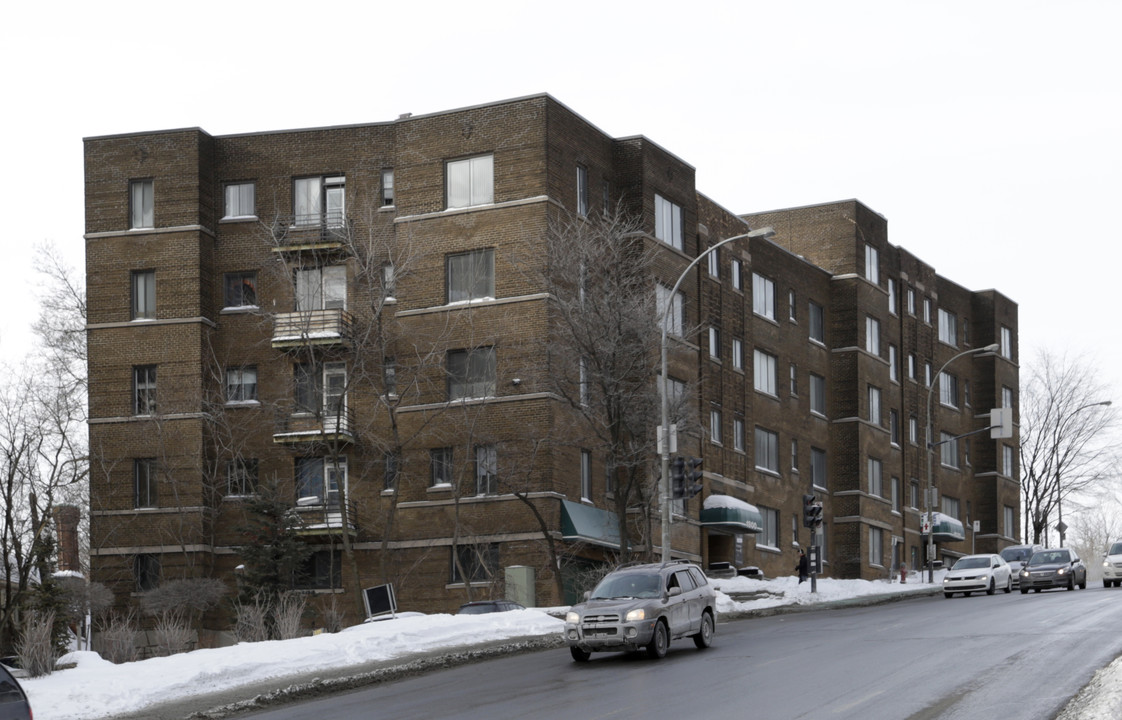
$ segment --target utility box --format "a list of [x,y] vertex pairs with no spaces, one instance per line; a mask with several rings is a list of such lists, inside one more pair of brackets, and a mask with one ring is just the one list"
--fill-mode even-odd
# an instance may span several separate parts
[[505,567],[505,595],[506,599],[520,604],[526,607],[536,607],[535,578],[535,567],[518,565]]

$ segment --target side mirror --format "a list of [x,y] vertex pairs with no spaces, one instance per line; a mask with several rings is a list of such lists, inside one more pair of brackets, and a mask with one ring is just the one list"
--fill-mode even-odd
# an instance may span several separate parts
[[591,593],[591,591],[587,591],[587,590],[583,593],[583,597],[584,601],[588,601],[590,597]]
[[677,596],[681,594],[682,590],[678,585],[669,589],[667,593],[668,598]]

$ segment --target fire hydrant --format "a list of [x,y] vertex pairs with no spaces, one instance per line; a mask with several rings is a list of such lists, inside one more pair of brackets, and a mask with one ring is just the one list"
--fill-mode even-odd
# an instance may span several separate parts
[[899,582],[902,583],[906,583],[907,570],[907,566],[904,562],[899,565],[899,573],[900,577]]

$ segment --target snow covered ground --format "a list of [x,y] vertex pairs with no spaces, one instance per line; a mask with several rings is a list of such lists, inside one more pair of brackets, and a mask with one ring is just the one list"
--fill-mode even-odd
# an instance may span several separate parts
[[[281,688],[320,672],[343,670],[377,661],[404,660],[419,653],[511,639],[559,634],[564,623],[556,617],[564,607],[479,615],[425,615],[400,612],[395,619],[363,624],[336,634],[322,634],[293,640],[249,643],[115,665],[90,652],[72,653],[59,661],[77,665],[46,677],[21,681],[30,697],[36,720],[92,720],[130,713],[174,699],[207,695],[266,682]],[[725,616],[791,605],[810,605],[876,595],[937,592],[937,587],[914,581],[904,584],[875,581],[820,579],[817,584],[818,593],[811,593],[809,581],[800,585],[794,577],[763,581],[740,578],[713,581],[718,590],[718,612]],[[1059,720],[1106,720],[1122,717],[1122,658],[1100,671],[1075,702],[1059,716]]]

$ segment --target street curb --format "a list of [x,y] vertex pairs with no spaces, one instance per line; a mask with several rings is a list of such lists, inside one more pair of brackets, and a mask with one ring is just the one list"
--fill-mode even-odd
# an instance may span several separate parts
[[784,604],[771,607],[718,613],[718,620],[738,620],[742,619],[834,609],[872,606],[902,601],[910,598],[937,595],[943,592],[941,586],[936,585],[924,590],[895,591],[890,593],[861,596],[838,600],[801,604]]

